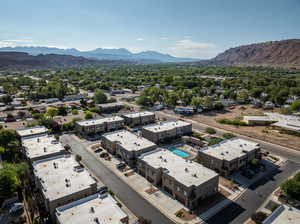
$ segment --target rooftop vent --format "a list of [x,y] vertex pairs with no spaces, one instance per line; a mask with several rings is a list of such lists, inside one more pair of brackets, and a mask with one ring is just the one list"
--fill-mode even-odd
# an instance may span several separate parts
[[197,174],[195,173],[191,175],[194,177],[197,178]]
[[47,152],[47,148],[45,146],[44,148],[44,152]]
[[164,159],[164,162],[167,162],[167,159]]
[[188,172],[188,168],[185,168],[185,172]]
[[37,138],[37,142],[40,142],[40,140],[41,139]]
[[99,220],[96,216],[94,219],[94,222],[98,224],[99,222]]
[[55,162],[53,162],[54,169],[57,169],[58,168],[58,164]]

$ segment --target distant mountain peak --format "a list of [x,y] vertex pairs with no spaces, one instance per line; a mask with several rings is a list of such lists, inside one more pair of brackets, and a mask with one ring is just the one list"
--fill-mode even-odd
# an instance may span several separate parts
[[112,49],[106,48],[97,48],[93,50],[85,51],[80,51],[75,48],[63,49],[58,48],[54,47],[32,46],[32,47],[28,46],[8,47],[0,48],[0,52],[9,52],[14,51],[19,52],[23,52],[27,53],[31,55],[50,54],[66,55],[79,56],[101,60],[121,60],[141,62],[148,62],[152,63],[156,62],[180,62],[197,61],[196,59],[184,58],[179,58],[171,56],[171,55],[149,50],[150,51],[144,51],[137,53],[131,53],[128,49],[124,48],[116,48]]

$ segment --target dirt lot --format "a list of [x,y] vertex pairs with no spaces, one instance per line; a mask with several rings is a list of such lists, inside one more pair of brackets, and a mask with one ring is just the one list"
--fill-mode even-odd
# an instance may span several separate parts
[[252,126],[254,127],[241,126],[237,127],[232,125],[227,125],[218,123],[217,120],[224,118],[231,119],[241,119],[245,115],[263,115],[264,110],[252,108],[250,105],[245,105],[243,110],[240,105],[231,110],[230,109],[226,110],[222,113],[211,112],[193,116],[188,118],[202,123],[219,128],[234,132],[254,138],[257,138],[266,141],[285,146],[299,150],[300,141],[300,137],[284,134],[279,133],[278,131],[274,130],[270,127],[262,126]]

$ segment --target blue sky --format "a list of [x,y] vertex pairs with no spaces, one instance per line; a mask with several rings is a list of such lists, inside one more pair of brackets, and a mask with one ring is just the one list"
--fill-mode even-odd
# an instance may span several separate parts
[[98,47],[109,48],[126,48],[135,52],[147,50],[154,50],[182,57],[210,58],[228,48],[243,44],[273,40],[300,38],[300,0],[105,0],[13,0],[1,1],[0,26],[0,46],[51,46],[67,48],[77,48],[81,50],[90,50]]

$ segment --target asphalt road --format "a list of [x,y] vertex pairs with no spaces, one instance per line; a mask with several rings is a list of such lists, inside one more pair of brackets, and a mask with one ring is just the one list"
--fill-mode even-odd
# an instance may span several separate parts
[[300,164],[289,161],[280,168],[280,169],[270,174],[251,186],[249,188],[238,200],[232,203],[207,221],[205,222],[208,224],[225,224],[229,223],[234,224],[240,224],[245,222],[263,203],[276,188],[285,180],[295,173],[295,171],[300,169]]
[[142,197],[132,189],[116,175],[112,172],[104,165],[94,157],[94,156],[90,151],[86,150],[83,143],[76,141],[74,137],[67,135],[61,136],[61,141],[65,144],[69,144],[72,148],[73,152],[82,156],[82,160],[96,177],[97,177],[116,194],[116,195],[137,217],[142,216],[148,219],[152,220],[152,224],[175,224],[165,216],[158,210]]
[[[249,140],[254,141],[260,144],[262,148],[262,150],[268,151],[273,154],[287,159],[291,161],[293,161],[297,163],[300,163],[300,152],[297,151],[292,149],[271,143],[241,135],[234,133],[236,135],[242,138]],[[173,114],[169,114],[165,112],[161,111],[156,111],[156,117],[158,118],[177,119],[180,117],[177,115]],[[210,126],[197,122],[193,122],[192,124],[193,128],[202,132],[205,132],[205,129]],[[228,133],[228,131],[220,129],[213,127],[216,131],[216,135],[221,136],[225,133]],[[187,118],[180,118],[183,119],[189,119]]]

